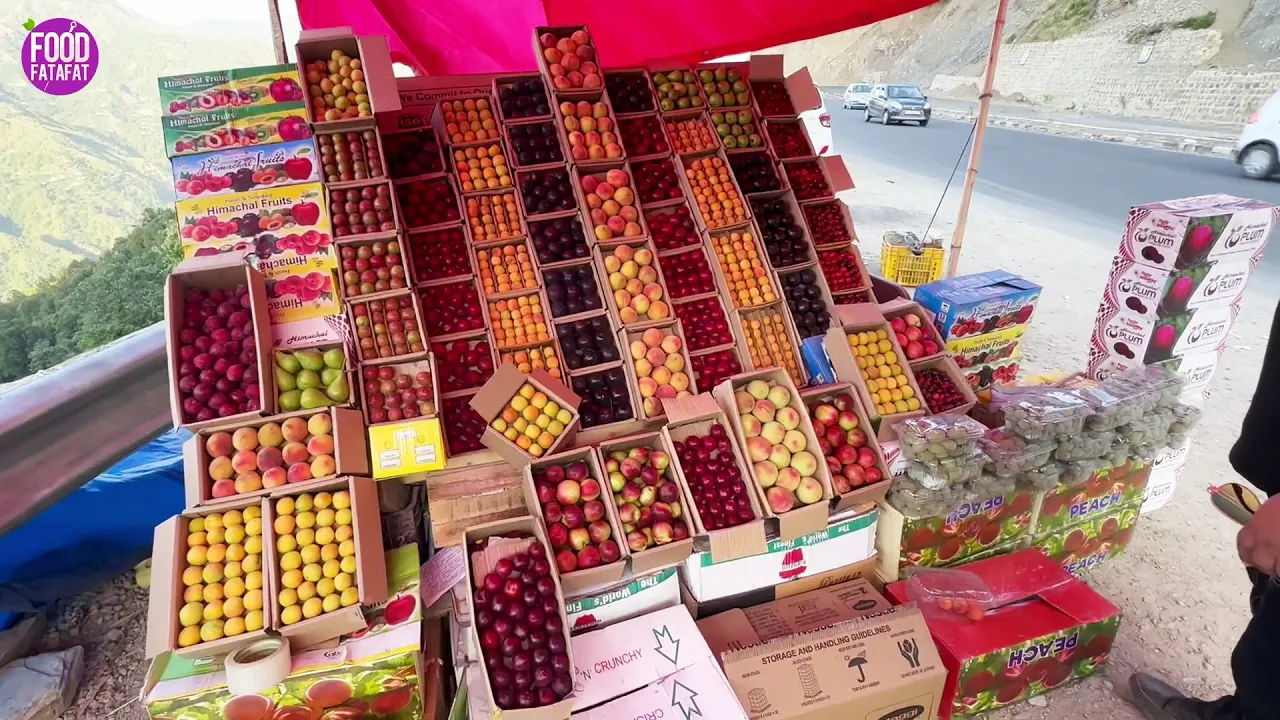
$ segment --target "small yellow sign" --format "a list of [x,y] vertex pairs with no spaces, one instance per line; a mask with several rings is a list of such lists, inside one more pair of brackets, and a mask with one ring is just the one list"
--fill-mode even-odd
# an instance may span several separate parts
[[439,418],[431,418],[394,423],[381,424],[368,428],[370,450],[373,463],[373,477],[377,480],[442,469],[446,461]]

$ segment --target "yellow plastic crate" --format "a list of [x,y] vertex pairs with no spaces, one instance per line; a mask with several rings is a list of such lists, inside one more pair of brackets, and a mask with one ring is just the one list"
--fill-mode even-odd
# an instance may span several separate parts
[[944,250],[940,248],[926,247],[921,254],[915,254],[910,248],[900,245],[896,246],[882,240],[881,253],[881,277],[906,287],[917,287],[941,279],[944,271]]

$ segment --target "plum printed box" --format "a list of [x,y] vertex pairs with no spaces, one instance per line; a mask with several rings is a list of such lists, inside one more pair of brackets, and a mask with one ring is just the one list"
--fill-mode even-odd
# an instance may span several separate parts
[[207,152],[233,147],[242,147],[308,139],[313,135],[305,117],[305,102],[293,102],[253,107],[222,108],[212,111],[162,117],[162,132],[168,157]]
[[302,102],[305,98],[301,85],[297,66],[293,64],[281,64],[161,77],[157,79],[163,115],[177,115],[231,108]]
[[1235,303],[1243,296],[1249,280],[1261,259],[1262,249],[1251,255],[1240,254],[1178,270],[1167,270],[1153,267],[1119,256],[1113,259],[1112,268],[1104,292],[1104,302],[1144,319],[1169,317],[1204,307],[1218,307]]
[[178,201],[252,191],[272,187],[321,182],[320,167],[313,140],[308,139],[272,145],[230,149],[175,158],[171,164],[176,196]]
[[1104,300],[1099,308],[1091,341],[1091,367],[1095,356],[1117,356],[1142,365],[1151,365],[1191,354],[1218,351],[1224,347],[1230,330],[1239,311],[1239,300],[1227,306],[1214,308],[1201,308],[1165,318],[1139,317]]
[[1220,194],[1215,194],[1137,206],[1131,209],[1118,255],[1123,258],[1163,270],[1180,270],[1215,260],[1240,255],[1247,257],[1258,254],[1264,248],[1273,229],[1280,221],[1280,209],[1261,202]]
[[978,335],[1027,324],[1030,320],[1041,293],[1041,286],[1002,270],[997,270],[978,274],[941,280],[918,287],[914,295],[915,301],[933,315],[934,325],[947,343],[955,339]]

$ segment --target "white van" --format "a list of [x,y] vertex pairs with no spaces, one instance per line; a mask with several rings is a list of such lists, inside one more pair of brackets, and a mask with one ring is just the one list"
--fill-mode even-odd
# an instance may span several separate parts
[[1278,160],[1278,148],[1280,148],[1280,92],[1277,92],[1256,111],[1250,115],[1234,149],[1234,157],[1246,176],[1253,179],[1265,179],[1280,171],[1280,160]]

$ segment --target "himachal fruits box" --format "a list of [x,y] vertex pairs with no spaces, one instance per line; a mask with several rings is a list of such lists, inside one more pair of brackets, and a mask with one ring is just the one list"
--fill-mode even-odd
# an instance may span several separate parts
[[827,526],[833,493],[830,469],[825,461],[808,412],[789,374],[784,370],[773,368],[738,374],[714,387],[713,395],[732,426],[732,434],[750,467],[750,475],[760,502],[768,517],[777,519],[779,537],[783,540],[792,540],[818,531]]
[[242,253],[186,260],[178,264],[167,279],[165,288],[166,350],[170,382],[170,403],[174,426],[196,430],[225,422],[248,421],[276,412],[276,395],[268,345],[272,332],[266,309],[265,281],[260,273],[246,264]]
[[323,186],[319,182],[212,197],[193,198],[176,203],[180,237],[185,257],[203,256],[226,252],[246,250],[255,254],[260,268],[269,279],[274,279],[297,267],[306,267],[317,270],[331,270],[337,267]]
[[247,422],[223,424],[197,431],[184,445],[184,484],[188,506],[211,505],[266,494],[287,486],[313,485],[341,474],[368,475],[368,453],[366,436],[360,411],[346,408],[329,408],[318,411],[306,410]]
[[1087,481],[1073,485],[1060,485],[1046,492],[1039,498],[1033,533],[1038,536],[1070,526],[1082,523],[1111,512],[1115,508],[1129,505],[1141,500],[1151,477],[1152,463],[1139,461],[1121,467],[1098,470]]
[[528,465],[535,458],[555,454],[558,449],[569,447],[581,421],[579,410],[581,399],[560,381],[554,379],[543,369],[524,374],[514,364],[504,363],[467,404],[487,424],[480,441],[517,467]]
[[1016,490],[1008,494],[975,501],[966,501],[945,515],[920,518],[908,518],[886,501],[881,502],[881,518],[877,538],[877,549],[880,560],[880,574],[887,578],[898,578],[906,567],[940,567],[958,564],[990,548],[1024,536],[1029,532],[1034,510],[1034,494],[1028,490]]
[[277,594],[266,598],[276,621],[274,627],[296,647],[307,647],[366,629],[362,606],[381,604],[388,599],[386,560],[383,549],[376,482],[370,478],[347,476],[303,489],[279,488],[265,503],[263,525],[271,529],[264,562],[270,566],[276,579]]
[[1029,324],[1042,288],[1036,284],[1002,270],[996,270],[978,274],[944,279],[918,287],[914,294],[914,300],[932,314],[934,324],[947,342],[959,338],[983,334],[1006,328]]
[[1128,260],[1168,271],[1185,269],[1210,261],[1233,257],[1251,257],[1264,248],[1275,226],[1280,223],[1280,209],[1258,201],[1218,194],[1193,197],[1138,206],[1131,209],[1118,255]]
[[1178,270],[1162,270],[1118,256],[1113,259],[1111,272],[1103,293],[1104,302],[1112,306],[1119,307],[1143,319],[1168,317],[1204,307],[1218,307],[1235,303],[1243,296],[1249,280],[1261,258],[1262,248],[1252,255],[1239,254]]
[[1108,560],[1123,553],[1131,539],[1141,511],[1142,499],[1140,494],[1134,501],[1124,505],[1114,506],[1107,512],[1075,525],[1059,528],[1032,538],[1031,547],[1039,551],[1073,575],[1079,576]]
[[254,107],[222,108],[210,111],[162,117],[162,130],[168,157],[207,152],[229,148],[265,145],[281,142],[291,142],[311,138],[312,132],[306,120],[305,105],[302,101]]
[[1027,325],[1010,327],[984,334],[954,339],[945,344],[946,351],[950,354],[962,371],[969,372],[969,368],[1000,362],[1004,360],[1016,360],[1020,358],[1022,337],[1026,333]]
[[319,173],[320,167],[313,142],[309,139],[271,145],[229,149],[175,158],[171,163],[176,196],[179,201],[196,198],[252,191],[274,186],[320,182],[321,178]]
[[155,528],[152,557],[152,582],[148,608],[146,654],[152,658],[170,650],[183,657],[199,658],[225,654],[265,636],[265,628],[275,627],[270,602],[277,590],[275,569],[265,559],[264,550],[274,539],[264,519],[267,507],[263,497],[244,498],[220,508],[199,508],[176,515]]
[[1111,305],[1104,300],[1098,311],[1090,343],[1090,365],[1108,356],[1114,356],[1148,365],[1195,353],[1213,352],[1223,349],[1240,308],[1240,301],[1222,307],[1205,307],[1164,318],[1141,318],[1123,309]]
[[[1108,659],[1121,619],[1121,610],[1079,580],[1072,577],[1031,548],[966,565],[997,599],[1000,610],[974,622],[928,603],[924,608],[931,633],[948,672],[939,718],[973,716],[1048,692],[1069,682],[1096,674]],[[888,584],[885,593],[896,604],[911,601],[910,580]]]
[[166,115],[177,115],[231,108],[302,102],[305,98],[296,66],[286,64],[280,65],[239,68],[211,72],[159,77],[158,82],[162,113]]
[[482,677],[488,708],[501,708],[501,715],[512,720],[568,718],[572,707],[573,661],[560,574],[552,561],[547,538],[534,518],[528,516],[470,527],[465,533],[467,606],[472,618],[471,635],[483,658],[483,666],[472,666]]

